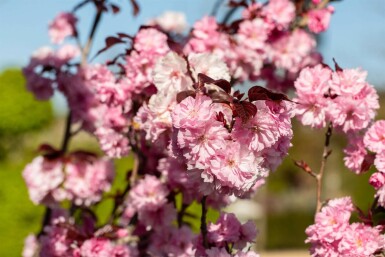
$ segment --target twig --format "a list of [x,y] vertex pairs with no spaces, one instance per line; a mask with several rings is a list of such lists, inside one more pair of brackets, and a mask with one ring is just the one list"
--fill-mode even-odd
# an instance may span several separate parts
[[182,203],[181,210],[178,212],[177,219],[178,226],[180,229],[183,224],[183,217],[185,213],[185,212],[189,205],[185,204]]
[[95,34],[95,33],[100,22],[102,17],[103,11],[103,9],[97,4],[96,3],[97,12],[91,28],[91,30],[87,41],[86,44],[83,49],[82,54],[81,60],[82,66],[86,64],[87,63],[87,59]]
[[201,220],[201,226],[200,226],[202,237],[202,243],[204,248],[208,248],[207,235],[207,227],[206,220],[207,212],[207,208],[206,204],[207,196],[203,196],[201,202],[202,207]]
[[63,153],[65,153],[67,150],[70,139],[72,135],[71,132],[71,130],[72,114],[70,111],[69,113],[66,120],[66,124],[65,128],[63,141],[61,146],[61,150],[59,150]]
[[224,0],[217,0],[214,5],[212,10],[210,16],[216,16],[218,12],[220,7],[223,3]]
[[224,25],[229,21],[232,16],[236,11],[239,7],[240,6],[236,6],[234,7],[233,7],[228,11],[223,19],[222,24]]
[[44,233],[44,229],[46,225],[48,225],[51,219],[52,209],[48,207],[46,207],[44,217],[43,219],[41,228],[38,234],[37,233],[37,237],[39,237],[43,235]]
[[135,182],[137,177],[140,164],[140,158],[138,154],[134,151],[133,150],[134,158],[134,162],[133,167],[130,178],[130,185],[133,186]]
[[321,209],[322,205],[322,198],[321,200],[322,192],[322,185],[323,177],[327,160],[331,153],[331,150],[329,149],[330,141],[332,134],[333,127],[331,121],[328,125],[328,126],[327,130],[325,134],[325,142],[322,157],[321,166],[319,172],[316,177],[317,185],[317,205],[316,210],[317,214]]
[[[70,112],[67,117],[66,122],[65,130],[64,132],[64,136],[60,151],[63,155],[67,150],[68,146],[71,136],[71,132],[70,131],[71,127],[72,113]],[[38,234],[38,237],[42,236],[44,233],[44,227],[48,225],[49,224],[51,220],[52,210],[50,207],[46,207],[44,217],[43,219],[41,228]]]

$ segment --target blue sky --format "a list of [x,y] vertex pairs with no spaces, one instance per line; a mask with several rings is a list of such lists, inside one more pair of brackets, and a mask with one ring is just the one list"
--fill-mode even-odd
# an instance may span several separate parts
[[[322,44],[319,51],[324,55],[326,63],[330,63],[334,56],[342,67],[361,67],[369,72],[369,81],[379,87],[385,88],[385,0],[345,0],[333,4],[336,10],[332,20],[330,29],[322,35]],[[39,47],[50,44],[47,32],[47,25],[57,13],[64,10],[69,11],[80,0],[0,0],[0,69],[10,66],[21,66],[26,64],[32,52]],[[138,0],[142,8],[140,15],[134,19],[130,14],[131,8],[128,0],[116,0],[122,7],[122,12],[115,16],[109,15],[105,16],[95,41],[94,51],[103,47],[104,43],[103,37],[119,32],[134,33],[139,24],[146,20],[167,10],[185,11],[190,25],[201,16],[210,12],[215,0]],[[82,18],[81,23],[81,35],[88,32],[94,9],[87,8],[80,13]]]

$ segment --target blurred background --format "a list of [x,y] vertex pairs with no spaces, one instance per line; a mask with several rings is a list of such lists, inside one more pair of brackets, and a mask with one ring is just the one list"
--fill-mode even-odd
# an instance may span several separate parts
[[[55,146],[59,146],[64,127],[64,118],[67,111],[65,101],[58,95],[50,102],[37,102],[25,89],[25,81],[21,73],[21,68],[28,63],[31,53],[38,48],[49,44],[47,29],[49,23],[59,11],[71,11],[77,0],[0,0],[0,221],[0,256],[20,256],[24,237],[39,230],[44,209],[31,203],[21,174],[23,167],[35,157],[37,147],[42,143],[49,143]],[[312,223],[315,206],[315,180],[293,165],[293,160],[306,160],[313,169],[317,170],[320,164],[324,138],[324,132],[302,127],[294,122],[294,137],[290,155],[283,163],[278,170],[269,177],[267,185],[258,194],[253,203],[238,203],[233,209],[242,217],[255,219],[261,232],[258,241],[259,248],[269,250],[306,248],[304,229]],[[346,0],[333,3],[336,10],[331,22],[330,29],[318,38],[320,52],[323,54],[325,62],[331,64],[334,57],[341,67],[361,67],[369,72],[368,81],[378,89],[381,99],[381,105],[385,106],[385,2],[381,0]],[[217,0],[137,0],[142,9],[138,17],[132,17],[129,1],[120,0],[121,12],[117,16],[106,15],[98,31],[91,54],[104,47],[104,38],[117,32],[134,33],[140,24],[168,10],[185,12],[190,26],[199,18],[210,13]],[[344,168],[342,160],[345,141],[337,135],[333,135],[332,142],[333,152],[327,165],[324,192],[326,198],[352,195],[354,201],[360,208],[367,209],[373,199],[374,191],[367,182],[371,172],[358,176]],[[98,149],[96,141],[86,134],[79,134],[71,143],[71,149]],[[80,36],[84,35],[88,31],[94,12],[93,8],[86,8],[80,12]],[[130,157],[117,162],[118,171],[127,169],[131,162]],[[385,108],[379,110],[378,119],[385,119]],[[100,207],[99,214],[103,215],[104,209],[110,208],[107,203]],[[227,7],[221,6],[218,16],[224,15]],[[102,61],[107,56],[102,56],[98,61]]]

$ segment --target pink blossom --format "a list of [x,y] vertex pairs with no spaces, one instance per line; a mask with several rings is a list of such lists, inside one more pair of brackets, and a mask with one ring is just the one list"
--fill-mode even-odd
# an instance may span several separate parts
[[260,10],[263,5],[261,3],[256,2],[249,4],[242,12],[242,17],[245,19],[251,19],[255,18],[256,15],[259,10],[260,12]]
[[214,243],[218,246],[224,246],[225,243],[236,242],[239,240],[240,234],[241,225],[237,218],[236,218],[234,214],[230,213],[221,213],[221,215],[215,224],[210,223],[207,228],[208,232],[207,238],[209,242]]
[[344,150],[345,155],[344,160],[346,168],[347,167],[353,171],[358,174],[362,172],[362,165],[368,153],[367,152],[364,145],[362,136],[353,134],[349,134],[348,139],[349,144],[347,146]]
[[206,53],[196,54],[193,53],[188,56],[188,60],[191,67],[192,74],[196,81],[198,78],[198,74],[201,73],[206,75],[213,79],[222,79],[230,81],[230,77],[229,70],[227,66],[217,55],[213,54]]
[[76,230],[72,231],[68,228],[59,224],[55,224],[57,225],[52,225],[44,228],[44,232],[45,234],[40,237],[39,240],[41,244],[40,255],[42,257],[67,257],[80,256],[75,254],[79,252],[79,246],[76,241],[74,237],[77,232]]
[[126,57],[125,71],[126,75],[126,79],[133,89],[132,91],[135,93],[139,93],[143,92],[146,88],[150,86],[153,80],[152,77],[152,73],[157,60],[161,56],[145,52],[132,51],[130,55]]
[[257,80],[259,75],[262,68],[265,57],[265,53],[261,54],[261,50],[256,51],[243,46],[241,41],[239,44],[231,47],[234,48],[226,56],[226,62],[231,72],[232,76],[237,79],[241,82],[245,81],[249,79],[253,81]]
[[134,45],[134,49],[140,52],[144,52],[149,54],[162,55],[166,54],[169,50],[169,48],[167,44],[167,36],[161,32],[153,28],[148,28],[146,29],[141,29],[137,34],[135,38]]
[[169,52],[168,54],[158,60],[158,61],[153,72],[153,77],[154,83],[158,90],[158,91],[167,90],[171,87],[178,91],[182,91],[188,89],[192,89],[192,82],[189,76],[187,69],[187,64],[184,59],[174,52]]
[[362,88],[358,92],[354,90],[348,93],[344,93],[342,90],[338,91],[342,94],[336,94],[338,95],[332,102],[330,109],[330,118],[334,126],[338,127],[344,131],[345,133],[349,131],[355,131],[360,130],[366,128],[376,115],[376,111],[379,107],[378,99],[378,95],[376,91],[373,86],[367,83],[363,83]]
[[309,30],[315,33],[319,33],[325,31],[328,27],[330,22],[331,16],[334,12],[334,8],[332,6],[328,6],[328,7],[321,9],[313,9],[311,10],[307,13],[308,23]]
[[77,22],[77,18],[71,13],[65,12],[60,12],[49,25],[49,35],[53,43],[58,44],[62,43],[65,38],[71,36],[75,36],[76,31],[75,27]]
[[294,73],[299,72],[302,67],[302,64],[305,58],[307,58],[315,49],[316,43],[313,37],[305,31],[301,29],[297,29],[290,33],[283,33],[274,40],[271,44],[271,48],[268,53],[269,58],[277,67],[282,68]]
[[114,168],[112,162],[106,159],[92,159],[86,160],[74,160],[66,164],[65,173],[66,171],[66,178],[64,183],[64,187],[73,199],[74,203],[78,205],[89,205],[98,201],[102,198],[102,194],[110,189],[112,181],[114,177]]
[[376,153],[374,161],[374,165],[378,171],[383,172],[385,173],[385,152],[382,152],[377,154]]
[[272,27],[262,19],[244,20],[239,26],[239,29],[237,35],[237,39],[239,43],[251,49],[256,50],[260,49],[261,51],[264,48],[270,32]]
[[194,256],[195,252],[193,241],[196,236],[192,232],[190,228],[186,226],[182,226],[181,228],[177,229],[173,227],[169,227],[164,229],[160,231],[156,231],[151,239],[150,252],[152,256],[162,256],[166,255],[170,256],[187,257]]
[[121,244],[118,244],[113,247],[110,257],[134,257],[139,256],[139,254],[136,248],[134,248],[134,247]]
[[177,142],[180,148],[183,149],[184,155],[190,165],[189,169],[192,168],[202,168],[206,167],[210,158],[226,147],[225,140],[229,138],[229,134],[227,130],[223,127],[222,123],[214,120],[209,122],[204,126],[194,129],[182,129],[177,132]]
[[94,257],[106,257],[115,256],[111,254],[113,254],[113,250],[114,248],[112,244],[109,240],[102,238],[92,238],[87,240],[85,240],[80,249],[81,256]]
[[170,32],[179,33],[183,33],[186,29],[188,25],[187,23],[185,14],[181,12],[167,11],[161,15],[150,21],[149,24],[157,25],[165,31]]
[[231,256],[227,251],[225,248],[221,248],[213,247],[211,248],[206,250],[205,253],[206,253],[208,257],[231,257]]
[[101,127],[95,131],[95,135],[96,135],[99,141],[99,143],[102,149],[106,154],[108,156],[114,158],[120,158],[127,155],[130,152],[130,148],[128,138],[123,135],[118,133],[112,129]]
[[236,139],[248,146],[250,150],[260,151],[275,144],[280,136],[279,126],[282,126],[279,121],[277,116],[274,115],[266,105],[265,101],[256,101],[255,104],[258,110],[257,114],[245,123],[240,119],[236,117],[234,128],[232,134]]
[[301,71],[298,78],[295,82],[297,97],[292,100],[298,103],[294,112],[303,125],[309,125],[317,128],[324,127],[328,116],[329,98],[325,98],[324,94],[328,92],[331,75],[331,71],[326,68],[322,68],[321,64],[311,68],[306,68]]
[[188,97],[178,104],[174,109],[172,113],[173,125],[176,128],[193,129],[199,127],[203,125],[211,119],[213,119],[214,114],[212,110],[211,111],[213,102],[209,97],[202,95],[198,94],[195,98],[191,97],[192,96]]
[[146,140],[150,140],[153,142],[157,140],[161,134],[169,129],[171,129],[172,125],[171,111],[176,104],[176,97],[175,92],[169,92],[168,95],[166,90],[165,90],[159,94],[153,95],[150,99],[149,104],[143,104],[139,110],[134,118],[134,125],[138,128],[146,132]]
[[184,52],[188,54],[193,53],[211,53],[215,54],[221,58],[225,56],[226,49],[230,46],[230,39],[228,35],[224,33],[218,32],[218,25],[214,17],[209,16],[205,16],[194,24],[194,28],[192,32],[192,38],[189,40],[184,49]]
[[138,217],[139,221],[149,229],[160,230],[160,231],[164,230],[164,228],[171,225],[172,223],[176,218],[177,211],[176,210],[174,206],[170,203],[169,203],[162,206],[158,206],[156,210],[147,208],[139,210],[138,215]]
[[362,257],[371,256],[376,252],[384,248],[385,244],[385,239],[383,235],[381,235],[379,227],[372,227],[359,223],[348,224],[353,208],[352,203],[350,198],[347,197],[338,199],[332,200],[316,214],[315,224],[308,227],[306,231],[308,238],[305,242],[313,244],[310,249],[311,256],[315,257],[332,256],[353,256]]
[[274,22],[279,29],[284,29],[288,27],[290,23],[294,20],[295,16],[295,10],[296,10],[294,5],[291,1],[287,0],[270,0],[267,5],[263,8],[262,12],[266,18]]
[[371,256],[380,249],[383,249],[385,245],[385,237],[380,234],[380,227],[372,227],[365,225],[361,223],[354,223],[349,226],[344,235],[341,241],[338,245],[338,249],[339,253],[343,256],[351,256],[364,257]]
[[382,186],[382,187],[378,189],[375,195],[378,199],[378,205],[384,207],[385,207],[385,186]]
[[364,143],[367,148],[371,151],[378,153],[385,151],[385,120],[381,120],[377,121],[369,128],[364,137]]
[[378,190],[385,185],[385,174],[382,172],[376,172],[372,174],[369,180],[370,186],[371,184],[374,188],[374,189]]
[[332,74],[331,70],[329,68],[325,68],[320,65],[310,68],[304,68],[301,72],[298,78],[295,82],[295,87],[297,95],[301,96],[310,95],[316,95],[321,96],[326,93],[329,89],[330,85],[329,85]]
[[64,65],[74,58],[76,58],[80,53],[78,48],[74,46],[70,45],[64,45],[55,52],[54,50],[48,47],[43,47],[34,52],[28,65],[23,68],[23,73],[27,81],[26,85],[27,89],[33,93],[36,99],[41,100],[47,100],[53,96],[54,90],[56,83],[55,79],[61,71]]
[[135,185],[130,192],[129,195],[128,201],[132,204],[135,209],[140,210],[156,210],[167,202],[166,198],[169,192],[163,183],[158,179],[155,176],[147,175]]
[[38,204],[45,203],[43,204],[48,204],[52,203],[52,200],[63,200],[55,198],[55,193],[57,193],[57,189],[64,180],[64,175],[62,163],[58,160],[48,160],[41,156],[38,156],[29,164],[24,169],[22,174],[25,181],[27,185],[30,198],[33,203]]
[[226,187],[242,192],[248,191],[253,186],[257,179],[267,173],[260,165],[262,161],[262,158],[256,158],[254,154],[246,148],[241,146],[238,142],[227,143],[224,148],[210,159],[207,171],[208,173],[213,174],[216,179],[217,187]]
[[22,253],[22,257],[32,257],[36,256],[36,254],[39,248],[39,244],[35,235],[33,234],[31,234],[27,236],[24,241],[24,245]]
[[257,231],[256,227],[255,222],[254,222],[250,220],[245,223],[241,225],[240,232],[240,236],[239,240],[235,243],[235,247],[239,249],[242,249],[249,243],[255,242],[257,235]]

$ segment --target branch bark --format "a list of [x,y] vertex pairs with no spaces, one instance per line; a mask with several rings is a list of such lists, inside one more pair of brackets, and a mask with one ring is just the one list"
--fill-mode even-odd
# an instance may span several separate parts
[[331,153],[331,150],[329,149],[331,136],[332,136],[333,127],[331,121],[328,125],[328,126],[327,130],[325,134],[325,142],[322,157],[321,166],[319,172],[316,176],[317,186],[317,202],[316,213],[317,213],[321,210],[322,204],[322,185],[325,168],[327,160]]

